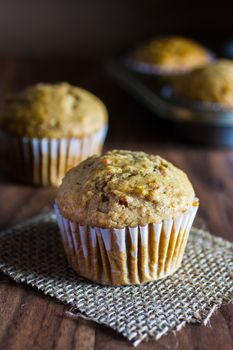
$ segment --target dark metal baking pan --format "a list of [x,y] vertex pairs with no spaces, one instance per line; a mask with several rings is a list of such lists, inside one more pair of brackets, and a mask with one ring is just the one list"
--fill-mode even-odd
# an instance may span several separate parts
[[215,107],[208,107],[197,105],[192,105],[178,101],[171,97],[163,93],[163,83],[153,76],[144,75],[130,70],[120,60],[110,60],[107,67],[109,73],[116,82],[152,111],[157,119],[163,120],[178,128],[177,129],[183,137],[190,141],[201,144],[223,146],[233,147],[233,111],[220,109]]

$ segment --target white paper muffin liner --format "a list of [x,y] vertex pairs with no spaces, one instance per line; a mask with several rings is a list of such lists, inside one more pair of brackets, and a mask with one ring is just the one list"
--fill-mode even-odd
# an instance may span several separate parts
[[62,216],[59,210],[57,203],[55,201],[55,211],[65,252],[68,260],[73,269],[82,276],[88,279],[101,284],[120,285],[139,284],[163,278],[173,273],[180,267],[190,230],[199,205],[198,200],[195,200],[193,206],[185,213],[174,219],[169,220],[165,220],[158,224],[149,224],[145,226],[128,227],[120,229],[113,229],[85,226],[69,221]]
[[1,138],[5,147],[4,162],[6,163],[8,171],[14,174],[16,172],[15,176],[25,182],[43,186],[58,186],[67,171],[85,159],[94,154],[100,154],[107,132],[107,127],[104,127],[94,134],[80,138],[41,138],[19,137],[9,135],[5,133],[1,133]]

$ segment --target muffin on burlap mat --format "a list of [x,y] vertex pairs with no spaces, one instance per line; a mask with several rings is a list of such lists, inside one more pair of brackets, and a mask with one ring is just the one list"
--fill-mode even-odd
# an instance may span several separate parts
[[[123,286],[104,286],[92,283],[76,274],[68,265],[64,256],[55,217],[52,213],[46,213],[6,230],[0,234],[0,269],[18,283],[20,282],[31,286],[67,305],[70,309],[66,314],[78,319],[82,317],[110,327],[124,336],[136,346],[144,340],[152,339],[157,340],[166,334],[180,331],[187,323],[201,323],[205,325],[209,324],[210,318],[220,306],[233,300],[233,243],[226,241],[207,232],[192,227],[185,251],[181,268],[174,274],[164,279],[142,285]],[[127,344],[122,343],[122,347],[126,348]]]
[[180,267],[187,240],[192,223],[199,205],[192,186],[185,173],[159,156],[149,155],[143,152],[120,151],[115,150],[100,156],[93,156],[69,171],[66,175],[59,189],[55,209],[66,255],[73,269],[83,276],[91,280],[102,284],[117,285],[139,284],[165,277],[173,273]]
[[19,179],[25,182],[40,185],[59,185],[62,178],[68,170],[91,155],[100,153],[105,138],[107,125],[107,111],[103,103],[95,96],[89,92],[78,87],[72,86],[67,83],[59,83],[55,84],[38,84],[27,88],[19,93],[7,98],[0,116],[1,143],[5,151],[2,157],[3,165],[7,171]]

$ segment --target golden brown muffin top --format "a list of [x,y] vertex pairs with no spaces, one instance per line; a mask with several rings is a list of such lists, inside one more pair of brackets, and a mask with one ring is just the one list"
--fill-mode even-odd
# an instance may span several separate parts
[[101,156],[93,156],[84,161],[67,173],[58,191],[58,206],[63,216],[71,221],[86,225],[111,228],[119,228],[127,226],[145,225],[151,223],[158,223],[165,219],[171,219],[186,211],[192,206],[194,198],[194,191],[192,186],[185,173],[170,163],[159,156],[150,155],[143,152],[134,152],[123,150],[113,150]]
[[205,67],[201,68],[179,78],[173,81],[172,85],[173,93],[177,96],[188,100],[210,104],[214,103],[226,108],[233,108],[233,61],[221,59]]
[[29,87],[18,93],[6,99],[0,118],[0,127],[6,131],[19,136],[40,137],[49,137],[53,138],[79,136],[87,135],[99,130],[105,123],[107,119],[107,112],[103,103],[95,96],[89,92],[78,87],[72,86],[67,83],[47,84],[41,83]]
[[163,73],[180,73],[188,71],[204,65],[208,64],[210,60],[210,55],[209,51],[198,43],[192,40],[179,36],[165,36],[163,37],[155,37],[148,43],[136,50],[132,58],[134,60],[139,62],[144,63],[150,64],[156,67]]

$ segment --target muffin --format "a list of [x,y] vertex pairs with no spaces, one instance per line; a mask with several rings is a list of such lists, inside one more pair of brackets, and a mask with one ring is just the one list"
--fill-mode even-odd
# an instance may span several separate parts
[[233,108],[233,61],[221,59],[205,67],[198,69],[183,76],[173,81],[172,85],[172,89],[173,95],[177,97],[187,101],[206,105],[207,106],[217,106],[222,108],[231,109]]
[[152,73],[166,76],[183,74],[196,68],[207,65],[212,60],[212,56],[208,50],[195,41],[179,36],[165,36],[163,37],[156,37],[154,38],[144,45],[135,50],[128,60],[129,65],[134,69],[142,73]]
[[107,125],[107,111],[103,103],[95,96],[89,92],[78,87],[72,86],[67,83],[47,84],[41,83],[27,88],[19,93],[7,98],[3,107],[0,117],[0,126],[2,143],[5,147],[6,151],[4,162],[10,172],[15,174],[26,182],[38,185],[59,185],[67,170],[73,167],[91,155],[100,153],[105,137]]
[[55,204],[55,210],[66,255],[70,264],[76,272],[90,280],[101,284],[120,285],[139,284],[165,277],[173,273],[180,267],[189,232],[198,207],[198,201],[195,197],[193,188],[185,173],[159,156],[149,155],[143,152],[137,152],[114,150],[100,156],[92,156],[68,172],[58,190],[57,200]]

